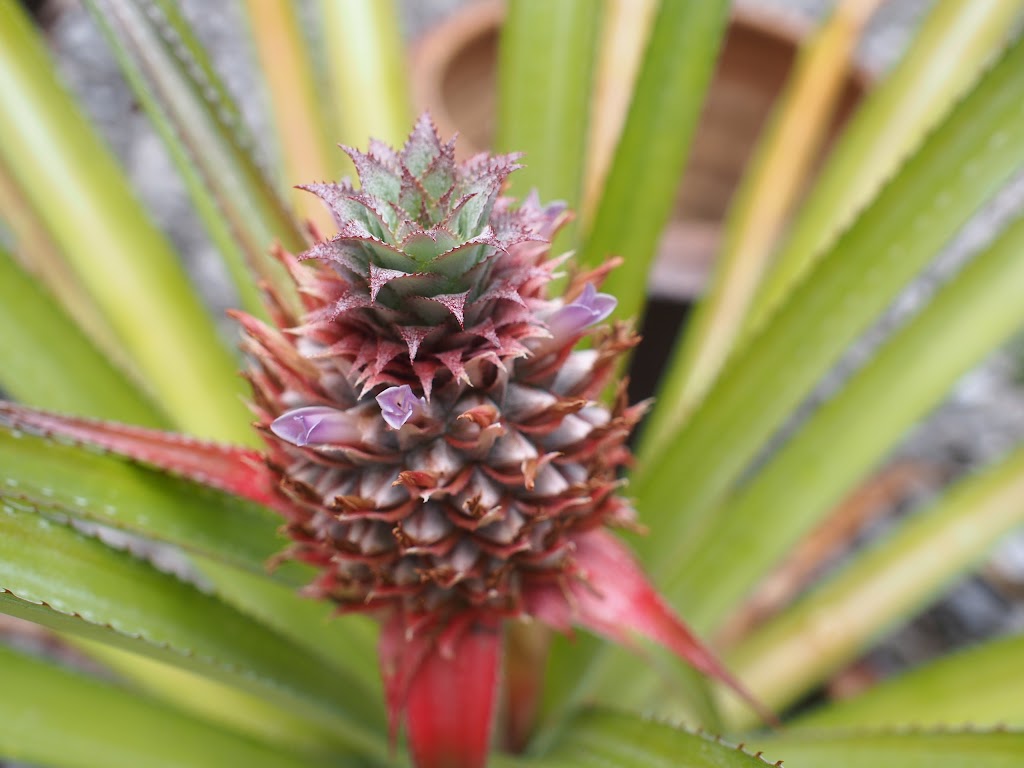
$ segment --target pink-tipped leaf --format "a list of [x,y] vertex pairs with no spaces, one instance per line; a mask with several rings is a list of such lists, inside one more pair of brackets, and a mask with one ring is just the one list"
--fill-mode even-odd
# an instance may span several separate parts
[[767,723],[777,725],[779,720],[749,692],[690,630],[658,594],[626,546],[608,532],[598,529],[574,538],[576,578],[559,585],[546,584],[528,591],[526,597],[528,612],[539,620],[561,631],[567,631],[574,623],[627,646],[633,633],[661,644],[702,673],[727,685],[754,708]]
[[280,503],[273,489],[273,479],[260,453],[252,450],[195,439],[178,434],[112,422],[63,415],[30,408],[7,402],[0,402],[0,424],[68,442],[93,446],[186,479],[275,508]]

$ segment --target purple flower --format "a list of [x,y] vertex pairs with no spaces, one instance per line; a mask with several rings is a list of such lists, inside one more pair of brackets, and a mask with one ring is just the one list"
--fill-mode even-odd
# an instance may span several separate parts
[[426,405],[425,398],[416,397],[409,385],[402,385],[388,388],[377,395],[376,400],[380,407],[384,420],[394,429],[399,429],[410,419],[417,408]]
[[598,293],[593,283],[587,283],[582,292],[575,300],[555,311],[547,321],[548,328],[555,340],[567,339],[578,334],[589,326],[599,322],[609,316],[617,305],[617,300],[613,295]]
[[279,438],[300,447],[312,444],[351,443],[359,440],[360,432],[349,413],[332,408],[321,406],[308,406],[288,411],[276,419],[270,426],[271,431]]

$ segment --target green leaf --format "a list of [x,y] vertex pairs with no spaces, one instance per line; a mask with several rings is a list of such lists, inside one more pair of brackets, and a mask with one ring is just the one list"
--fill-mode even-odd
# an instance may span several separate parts
[[253,692],[333,729],[350,744],[382,755],[382,713],[367,705],[372,701],[355,682],[332,670],[330,674],[301,648],[219,600],[121,551],[115,550],[68,527],[5,504],[0,509],[0,611],[15,616],[167,661]]
[[262,697],[188,670],[106,644],[70,635],[62,635],[61,639],[100,663],[126,682],[126,686],[141,699],[150,698],[168,704],[192,717],[278,748],[315,754],[333,748],[345,749],[344,743],[339,743],[334,731]]
[[1024,634],[987,642],[979,646],[948,656],[868,689],[865,693],[819,709],[791,724],[792,728],[821,729],[879,727],[898,725],[944,725],[954,727],[967,723],[981,727],[1009,726],[1024,729],[1024,698],[1020,694],[1020,680],[1024,678]]
[[[500,78],[496,148],[504,152],[524,152],[524,168],[510,177],[510,195],[522,197],[535,188],[543,200],[564,200],[573,210],[578,207],[582,190],[582,175],[587,146],[590,102],[597,37],[603,6],[590,0],[566,0],[552,4],[547,0],[514,0],[509,6],[501,37],[499,68]],[[569,242],[570,233],[566,230],[558,238],[563,243]],[[554,252],[566,250],[555,245]]]
[[[1024,445],[994,468],[957,484],[939,502],[901,522],[888,537],[856,555],[848,564],[789,608],[757,629],[726,656],[732,671],[769,706],[784,707],[860,653],[884,631],[909,617],[939,595],[941,590],[974,566],[1000,538],[1024,523]],[[753,722],[747,709],[727,692],[721,691],[722,714],[728,722]]]
[[872,90],[842,136],[778,252],[774,266],[762,286],[748,321],[748,330],[759,326],[785,295],[866,204],[907,155],[978,78],[981,71],[999,49],[1021,13],[1021,0],[988,0],[966,3],[961,0],[942,0],[935,5],[901,61],[884,82]]
[[3,670],[4,694],[0,699],[0,718],[5,726],[0,735],[0,754],[2,758],[64,768],[140,768],[178,768],[223,768],[230,765],[251,768],[308,768],[329,763],[298,756],[221,729],[115,685],[102,682],[0,646],[0,666]]
[[561,740],[551,752],[539,758],[518,761],[494,760],[498,767],[521,765],[561,768],[764,768],[765,762],[739,748],[702,733],[697,733],[629,714],[604,711],[588,711],[576,717],[566,729]]
[[9,235],[11,251],[18,262],[52,294],[55,300],[80,328],[82,333],[87,337],[115,364],[128,371],[133,367],[121,349],[115,334],[89,294],[82,287],[79,280],[69,271],[59,250],[40,218],[22,196],[14,179],[4,164],[0,161],[0,235]]
[[303,649],[303,654],[321,659],[325,672],[334,669],[361,684],[379,702],[379,673],[366,659],[375,657],[376,625],[359,615],[330,621],[331,605],[299,597],[294,588],[311,581],[315,574],[307,566],[289,562],[268,575],[265,564],[287,546],[277,533],[281,520],[275,513],[240,499],[76,446],[61,445],[50,440],[0,429],[0,496],[13,505],[32,505],[46,515],[96,522],[181,547],[195,555],[198,566],[213,583],[217,595],[257,621],[271,627]]
[[850,74],[850,59],[862,31],[879,0],[846,0],[837,3],[830,16],[801,44],[785,87],[776,100],[769,121],[761,131],[738,189],[732,198],[712,279],[674,348],[645,432],[643,461],[663,448],[665,438],[673,433],[706,394],[735,345],[759,283],[769,267],[775,244],[802,191],[815,161],[819,159]]
[[364,148],[371,136],[393,146],[403,146],[413,123],[405,69],[405,57],[398,14],[394,0],[348,0],[342,3],[331,0],[320,0],[324,39],[330,43],[325,48],[329,74],[331,101],[335,108],[332,138],[350,146]]
[[[938,404],[963,374],[1024,326],[1024,304],[1020,300],[1020,286],[1024,285],[1024,216],[949,282],[911,322],[891,336],[866,365],[856,372],[837,395],[821,406],[786,444],[730,498],[715,511],[711,523],[676,549],[681,564],[672,568],[665,585],[666,592],[698,630],[711,631],[732,607],[882,459],[909,428]],[[831,450],[841,435],[841,449]]]
[[851,730],[846,732],[813,734],[789,733],[776,737],[760,738],[756,744],[770,756],[783,758],[785,768],[929,768],[1015,768],[1024,762],[1024,732],[879,732],[867,730]]
[[378,626],[370,617],[354,614],[338,617],[332,604],[300,596],[294,588],[269,580],[264,576],[240,570],[206,558],[196,558],[196,566],[215,584],[217,594],[227,602],[310,651],[331,666],[358,680],[366,691],[371,692],[383,710],[380,673],[376,665],[366,661],[376,658]]
[[607,0],[603,4],[601,26],[595,57],[590,116],[591,127],[587,139],[582,198],[576,210],[582,231],[589,231],[599,197],[603,191],[613,155],[629,110],[631,97],[645,52],[656,10],[660,4],[657,0]]
[[[287,187],[300,182],[308,183],[332,177],[342,155],[327,138],[327,116],[330,106],[324,98],[314,70],[311,48],[302,30],[301,7],[292,3],[246,0],[243,4],[256,55],[261,66],[263,80],[271,102],[270,117],[275,128],[282,177]],[[313,220],[325,236],[334,232],[337,226],[330,213],[319,198],[303,190],[291,189],[291,199],[300,218]]]
[[610,255],[621,255],[626,263],[612,272],[602,288],[619,299],[616,316],[629,319],[637,315],[643,307],[650,267],[663,227],[668,220],[725,27],[729,5],[725,0],[690,2],[663,0],[653,23],[650,41],[638,78],[633,100],[594,220],[594,225],[585,242],[580,261],[589,266],[600,264]]
[[165,419],[152,404],[145,399],[131,382],[98,351],[80,329],[39,285],[20,269],[9,254],[0,247],[0,327],[6,330],[0,334],[0,357],[4,364],[0,372],[0,383],[8,393],[22,402],[65,412],[127,421],[153,427],[164,426]]
[[0,497],[60,512],[76,519],[88,520],[182,547],[256,573],[263,573],[267,560],[283,548],[285,541],[277,536],[280,518],[265,508],[216,491],[77,446],[63,445],[53,441],[0,428]]
[[263,306],[252,269],[272,276],[275,286],[290,289],[290,282],[280,266],[269,259],[268,252],[275,240],[293,252],[305,249],[305,241],[295,221],[253,154],[254,142],[244,126],[243,118],[176,5],[165,0],[87,0],[87,5],[106,36],[124,74],[178,166],[195,207],[226,264],[246,310],[262,316]]
[[294,589],[311,581],[316,574],[307,566],[290,561],[267,575],[265,564],[288,545],[277,533],[282,519],[258,505],[103,454],[29,435],[16,436],[0,428],[0,497],[14,505],[27,504],[47,515],[95,522],[181,547],[196,557],[198,567],[213,582],[217,595],[261,623],[271,627],[323,661],[326,669],[335,668],[356,680],[376,696],[379,689],[379,673],[366,659],[375,657],[376,625],[359,615],[330,621],[331,605],[300,597]]
[[0,161],[9,169],[18,186],[62,250],[70,266],[104,312],[141,373],[145,383],[178,426],[198,435],[248,442],[255,439],[239,397],[242,387],[232,355],[218,341],[214,324],[194,294],[169,242],[144,213],[113,158],[55,78],[53,66],[38,35],[17,3],[0,3],[0,96]]
[[1024,41],[1021,37],[941,126],[935,131],[849,231],[829,252],[760,334],[737,351],[702,404],[665,451],[638,466],[633,488],[643,520],[658,534],[637,545],[663,573],[680,568],[678,545],[696,535],[712,518],[714,510],[768,440],[857,335],[869,325],[984,201],[992,196],[1024,161],[1024,60]]

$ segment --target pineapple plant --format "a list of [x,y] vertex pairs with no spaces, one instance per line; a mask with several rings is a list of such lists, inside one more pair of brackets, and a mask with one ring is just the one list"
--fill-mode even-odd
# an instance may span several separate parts
[[[550,257],[550,241],[567,217],[563,204],[542,206],[534,195],[519,205],[500,194],[507,176],[517,169],[515,156],[481,156],[457,165],[452,141],[442,143],[428,115],[421,116],[401,152],[371,140],[369,153],[347,149],[362,182],[308,185],[332,212],[339,233],[297,256],[278,248],[277,256],[294,281],[298,305],[268,289],[270,324],[240,312],[256,428],[268,443],[264,453],[239,452],[225,446],[190,447],[179,435],[0,405],[6,426],[68,437],[262,503],[283,515],[290,546],[273,560],[293,559],[318,571],[302,593],[337,605],[337,613],[364,612],[380,621],[379,656],[392,740],[404,722],[417,766],[484,766],[488,752],[500,679],[504,622],[537,620],[563,632],[576,623],[625,642],[630,630],[660,642],[697,667],[726,681],[772,719],[658,597],[629,553],[605,528],[635,526],[635,512],[620,494],[620,470],[631,460],[626,441],[646,406],[627,406],[622,386],[610,408],[599,402],[617,362],[638,340],[623,322],[594,335],[593,327],[612,313],[616,299],[594,288],[610,265],[573,277],[562,298],[548,296],[548,286],[564,258]],[[527,737],[513,719],[504,738],[513,746]],[[219,455],[219,465],[202,463],[202,453]],[[588,350],[574,350],[585,335],[595,343]]]
[[[390,2],[323,3],[326,63],[345,113],[335,126],[315,92],[314,62],[290,4],[251,2],[244,7],[270,88],[288,183],[305,182],[287,203],[254,158],[235,106],[177,5],[166,0],[87,0],[137,95],[179,165],[203,221],[238,286],[241,359],[226,351],[160,233],[146,220],[115,165],[54,79],[42,45],[13,2],[0,7],[0,197],[10,254],[0,254],[4,360],[0,382],[13,399],[0,405],[0,611],[50,631],[76,669],[5,644],[0,757],[48,765],[415,765],[419,768],[502,766],[788,765],[1015,765],[1024,749],[1013,673],[1022,659],[1018,637],[998,640],[806,715],[789,707],[973,563],[1020,520],[1020,450],[956,487],[775,615],[727,640],[721,630],[759,583],[969,367],[1020,329],[1021,223],[1018,217],[844,385],[842,392],[781,438],[778,430],[845,349],[940,247],[1024,162],[1024,43],[1006,37],[1020,3],[940,1],[904,61],[865,106],[787,232],[750,237],[773,209],[785,166],[801,167],[786,126],[828,113],[829,99],[810,85],[840,64],[871,4],[845,1],[809,42],[733,210],[717,275],[655,404],[626,402],[622,368],[639,339],[632,325],[725,23],[729,3],[662,2],[646,26],[620,3],[513,1],[503,39],[499,145],[509,152],[459,161],[426,116],[409,117]],[[584,129],[600,62],[599,34],[625,34],[639,72],[593,215],[573,223],[569,206],[579,205],[587,176]],[[328,133],[344,139],[353,177],[337,182],[322,143]],[[627,441],[645,417],[635,459]],[[570,636],[576,626],[614,642]]]
[[[266,458],[293,543],[287,554],[321,570],[304,592],[336,603],[341,611],[371,611],[382,620],[381,662],[393,733],[397,716],[409,706],[411,747],[419,765],[440,765],[427,744],[437,738],[448,751],[463,738],[479,750],[463,764],[483,764],[499,670],[502,620],[538,619],[561,630],[576,622],[621,639],[627,627],[666,643],[700,668],[731,679],[647,586],[627,550],[602,529],[635,524],[635,512],[619,493],[621,469],[630,461],[626,441],[645,406],[628,406],[621,390],[610,408],[599,402],[620,358],[638,340],[625,324],[592,332],[614,309],[615,298],[594,288],[606,267],[574,276],[562,298],[548,297],[548,287],[563,259],[550,257],[550,241],[567,217],[563,205],[542,206],[534,195],[519,205],[499,194],[517,158],[479,156],[457,165],[453,140],[443,144],[428,116],[423,114],[401,152],[374,141],[368,153],[347,149],[362,183],[309,185],[334,216],[339,233],[302,254],[312,270],[281,252],[298,288],[303,314],[296,317],[282,301],[271,306],[272,327],[242,314],[258,427],[269,441]],[[479,734],[470,737],[465,719],[449,734],[436,733],[445,700],[460,712],[474,712]],[[467,684],[465,701],[450,685],[468,675],[481,678],[480,686]],[[592,336],[592,348],[574,350],[583,336]]]

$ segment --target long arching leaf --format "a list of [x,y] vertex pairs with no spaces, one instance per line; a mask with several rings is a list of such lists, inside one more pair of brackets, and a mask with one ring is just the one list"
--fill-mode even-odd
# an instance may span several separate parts
[[791,723],[793,728],[820,729],[882,727],[897,725],[941,725],[953,727],[967,723],[979,726],[1024,728],[1024,700],[1021,696],[1019,682],[1024,676],[1024,634],[991,641],[937,660],[873,687],[861,694],[820,709]]
[[99,304],[149,388],[177,425],[195,434],[242,442],[255,439],[238,395],[242,390],[232,355],[220,344],[214,324],[195,295],[166,237],[155,227],[140,206],[116,162],[54,76],[54,68],[39,37],[17,2],[0,3],[0,99],[0,158],[61,249],[73,271]]
[[1016,768],[1024,759],[1024,733],[1007,731],[980,732],[972,730],[923,732],[850,729],[842,732],[814,734],[792,733],[755,742],[769,755],[784,757],[785,768],[931,768]]
[[775,264],[762,285],[746,326],[751,330],[761,325],[799,278],[850,223],[910,151],[970,87],[1006,37],[1023,10],[1019,0],[980,0],[968,3],[957,0],[938,1],[894,71],[872,91],[837,144],[806,204],[799,212],[778,253]]
[[604,7],[594,70],[593,94],[590,115],[591,125],[589,133],[584,172],[584,189],[577,211],[581,227],[589,231],[595,209],[603,190],[614,152],[630,107],[630,101],[658,5],[657,0],[606,0]]
[[111,549],[98,540],[6,503],[0,510],[0,611],[192,669],[230,684],[243,687],[337,730],[340,738],[373,753],[382,751],[379,716],[357,683],[335,670],[328,670],[292,642],[231,608],[225,603],[127,553]]
[[707,392],[734,347],[751,302],[763,275],[767,272],[776,240],[806,183],[811,168],[820,155],[851,69],[850,60],[861,33],[880,0],[840,0],[826,21],[801,46],[783,93],[779,96],[769,120],[761,134],[739,186],[732,199],[723,230],[723,240],[711,281],[673,352],[644,439],[648,455],[662,447],[665,437],[675,431]]
[[494,761],[499,768],[512,768],[516,766],[535,766],[539,768],[764,768],[772,763],[738,746],[702,733],[698,733],[630,714],[596,710],[578,715],[567,727],[558,743],[550,753],[538,758],[522,760],[503,759]]
[[169,768],[186,765],[192,768],[221,768],[232,765],[253,768],[311,768],[329,763],[296,754],[226,731],[108,682],[102,682],[12,650],[0,645],[0,664],[3,670],[4,694],[0,699],[0,718],[5,724],[0,740],[0,758],[64,768],[91,768],[100,764],[106,768]]
[[369,138],[373,137],[393,146],[402,146],[413,122],[404,68],[405,64],[398,11],[394,0],[320,0],[319,4],[324,38],[331,42],[325,51],[328,73],[330,101],[334,108],[334,119],[329,131],[331,138],[351,146],[364,147]]
[[158,700],[202,721],[256,740],[295,752],[315,754],[330,749],[349,750],[344,740],[338,738],[333,729],[249,691],[229,685],[196,672],[107,644],[64,633],[60,640],[97,662],[139,697]]
[[293,217],[253,155],[254,143],[244,125],[242,117],[175,4],[159,0],[88,0],[87,4],[106,35],[126,77],[169,150],[185,180],[195,206],[228,267],[244,307],[249,312],[262,313],[262,306],[253,271],[272,278],[275,286],[287,288],[291,283],[267,253],[276,240],[293,252],[304,249],[306,243]]
[[641,551],[654,556],[654,567],[670,570],[680,567],[677,544],[688,539],[708,523],[716,507],[773,434],[854,339],[875,319],[983,202],[991,197],[1024,161],[1024,60],[1024,38],[1020,38],[915,154],[757,337],[740,349],[720,375],[715,387],[666,450],[639,463],[633,488],[643,519],[659,534],[637,544]]
[[[217,594],[241,610],[362,681],[369,690],[378,690],[379,678],[362,660],[374,654],[375,625],[359,616],[329,623],[330,606],[299,597],[293,587],[311,579],[304,566],[294,563],[274,569],[274,581],[262,572],[284,546],[275,534],[278,520],[261,507],[209,488],[221,488],[254,500],[272,501],[268,479],[262,475],[263,463],[249,451],[198,442],[149,430],[63,417],[0,403],[0,424],[6,421],[18,428],[54,433],[49,439],[23,435],[10,445],[11,470],[0,487],[0,496],[41,506],[45,515],[61,514],[114,526],[183,547],[197,558],[197,565],[215,586]],[[118,452],[137,461],[199,481],[205,488],[88,453],[73,444],[62,444],[73,439]],[[40,459],[62,451],[68,452],[73,488],[54,486],[49,462]],[[7,432],[0,430],[0,443]]]
[[617,317],[634,318],[643,307],[650,265],[673,203],[727,19],[729,4],[723,0],[684,2],[663,0],[654,20],[650,38],[635,90],[633,100],[594,220],[593,228],[585,240],[581,261],[588,265],[597,265],[611,255],[622,256],[626,262],[606,279],[604,289],[618,297]]
[[82,448],[0,428],[0,498],[23,502],[78,519],[89,520],[212,557],[253,572],[263,572],[267,561],[285,545],[276,532],[281,519],[265,508],[149,470]]
[[[1024,284],[1024,221],[1023,217],[949,282],[911,322],[894,334],[865,366],[857,371],[838,394],[819,408],[788,442],[737,492],[716,511],[712,523],[676,550],[684,563],[671,569],[665,591],[700,630],[711,631],[737,603],[875,464],[879,463],[910,427],[941,402],[958,379],[1024,325],[1024,308],[1018,287]],[[832,451],[837,436],[842,436],[841,448]]]
[[[905,520],[887,538],[857,554],[846,566],[791,607],[761,626],[726,656],[738,676],[769,704],[784,707],[868,647],[883,631],[922,608],[956,578],[971,568],[1007,533],[1024,524],[1024,446],[996,466],[959,484],[937,503]],[[752,722],[748,712],[730,695],[722,691],[723,714],[733,722]]]
[[[243,3],[254,47],[271,103],[270,116],[276,131],[281,176],[287,186],[332,178],[342,156],[327,139],[327,117],[333,101],[322,93],[316,76],[311,48],[302,28],[301,7],[289,2],[267,2],[263,0],[247,0]],[[296,209],[304,218],[312,220],[325,236],[336,232],[336,225],[330,213],[317,197],[303,190],[292,189],[291,199]]]
[[128,358],[121,350],[115,334],[104,316],[76,276],[68,270],[59,248],[40,217],[21,193],[9,169],[0,160],[0,222],[10,240],[10,250],[15,260],[45,287],[55,300],[80,328],[80,332],[90,339],[93,344],[123,369],[130,370]]
[[378,626],[372,619],[358,614],[335,616],[333,606],[322,601],[300,596],[293,587],[251,572],[225,565],[220,561],[198,556],[194,562],[198,569],[215,583],[218,596],[248,615],[309,650],[312,655],[318,656],[360,682],[363,688],[383,707],[383,698],[380,694],[380,671],[366,660],[376,658]]
[[[553,3],[542,0],[516,0],[510,3],[501,39],[497,150],[524,152],[524,168],[511,177],[510,193],[521,198],[535,188],[544,200],[562,199],[573,209],[578,207],[582,190],[582,174],[586,155],[594,59],[603,6],[590,0],[569,0]],[[568,243],[569,231],[560,234],[561,243]],[[558,247],[556,240],[555,252],[566,249]]]
[[0,248],[0,329],[0,359],[4,360],[0,373],[0,385],[13,396],[24,402],[74,413],[120,419],[155,427],[164,425],[164,418],[152,403],[148,402],[138,389],[97,350],[75,322],[71,320],[46,292],[22,271],[7,252]]

